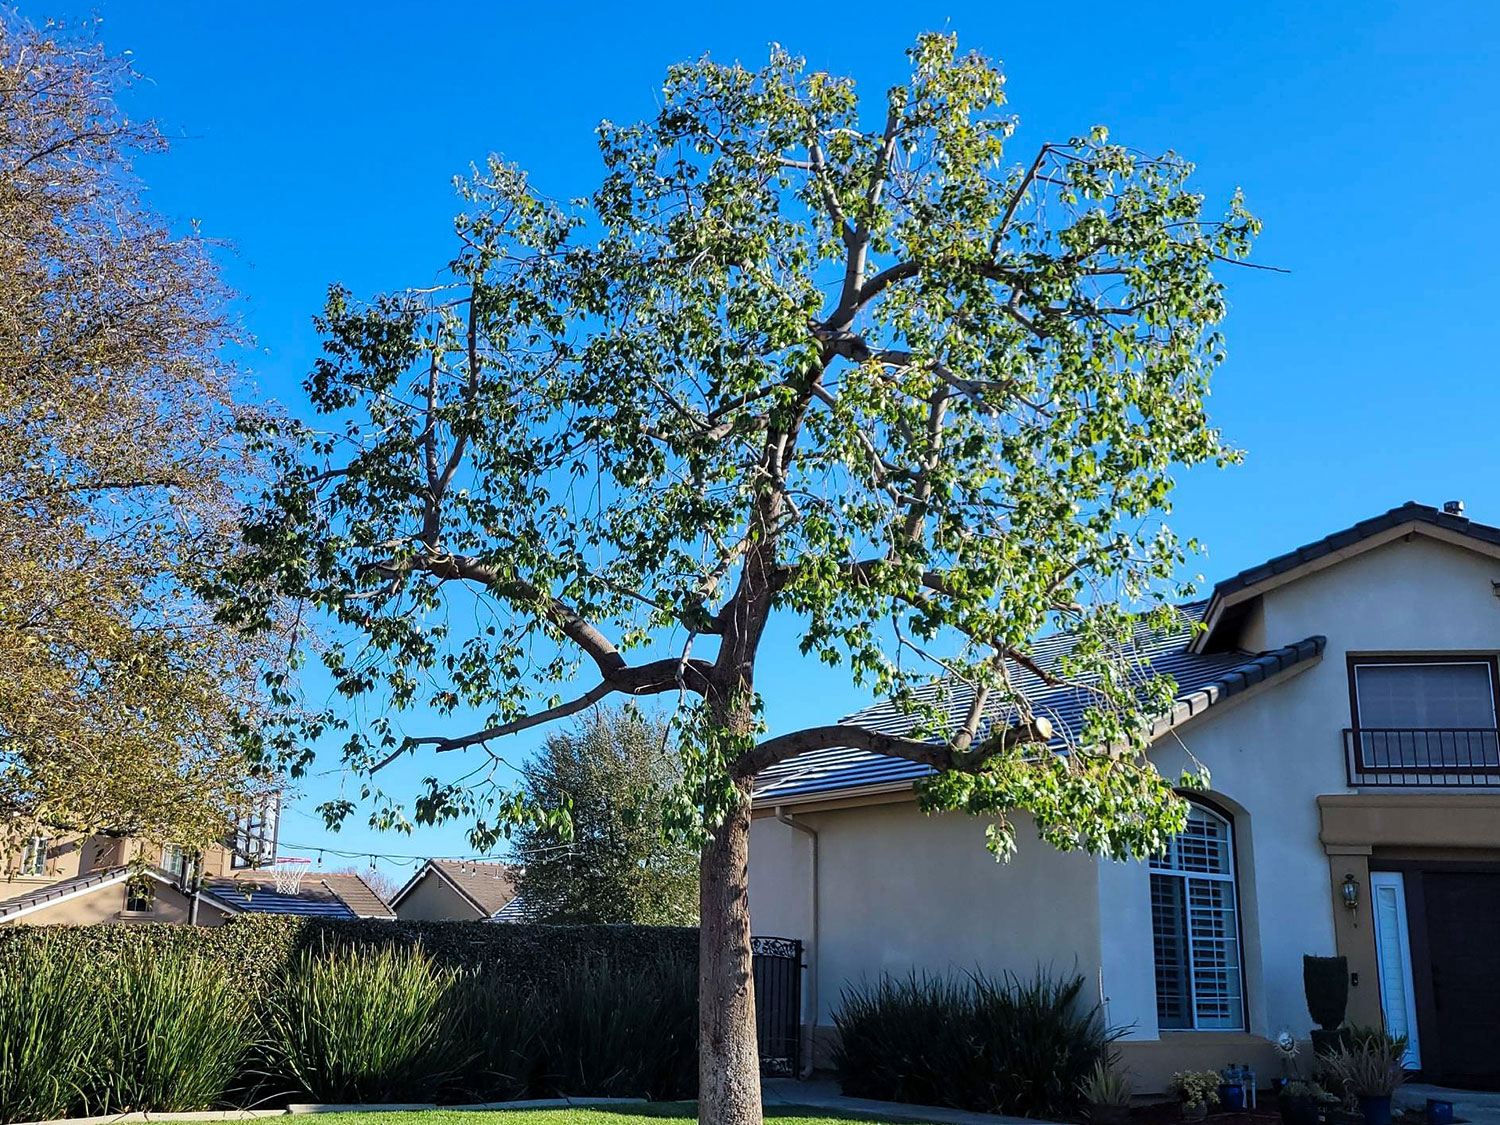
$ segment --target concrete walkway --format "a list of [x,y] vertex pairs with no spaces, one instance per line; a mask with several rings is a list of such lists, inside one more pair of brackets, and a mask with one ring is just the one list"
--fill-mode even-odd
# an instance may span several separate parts
[[1456,1117],[1478,1125],[1500,1125],[1500,1092],[1459,1090],[1418,1083],[1403,1086],[1393,1098],[1395,1105],[1425,1110],[1426,1099],[1430,1097],[1439,1098],[1453,1102]]
[[842,1096],[838,1082],[827,1080],[802,1080],[781,1078],[765,1080],[762,1085],[762,1096],[765,1107],[799,1106],[815,1108],[846,1115],[868,1116],[909,1121],[933,1122],[942,1125],[1055,1125],[1038,1119],[997,1115],[943,1107],[924,1106]]

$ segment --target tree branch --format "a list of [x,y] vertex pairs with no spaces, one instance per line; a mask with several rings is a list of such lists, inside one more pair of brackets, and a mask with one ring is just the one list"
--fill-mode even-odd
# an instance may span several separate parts
[[1044,717],[1036,717],[995,734],[968,750],[960,751],[952,744],[924,741],[891,735],[852,725],[838,724],[811,728],[765,740],[739,757],[732,767],[733,776],[740,779],[750,778],[778,763],[811,751],[838,748],[853,748],[927,765],[936,770],[978,771],[995,755],[1016,746],[1048,742],[1053,736],[1053,725]]
[[674,657],[622,669],[617,675],[607,678],[580,696],[547,709],[518,717],[467,735],[406,738],[399,747],[371,768],[370,773],[378,772],[404,754],[421,746],[430,746],[437,752],[460,750],[574,715],[617,693],[638,696],[685,690],[700,694],[706,692],[708,674],[713,666],[705,661]]

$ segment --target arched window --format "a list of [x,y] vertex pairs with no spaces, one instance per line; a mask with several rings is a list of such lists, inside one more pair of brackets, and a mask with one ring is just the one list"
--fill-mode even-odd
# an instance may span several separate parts
[[1162,1030],[1244,1030],[1245,1022],[1232,824],[1226,817],[1203,805],[1193,803],[1185,830],[1171,841],[1166,854],[1151,858],[1151,894],[1158,1024]]

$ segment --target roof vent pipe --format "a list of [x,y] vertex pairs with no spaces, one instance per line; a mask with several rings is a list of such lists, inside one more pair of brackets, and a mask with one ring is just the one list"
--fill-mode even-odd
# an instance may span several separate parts
[[1464,502],[1461,500],[1451,500],[1443,502],[1443,513],[1458,517],[1463,517],[1464,513]]

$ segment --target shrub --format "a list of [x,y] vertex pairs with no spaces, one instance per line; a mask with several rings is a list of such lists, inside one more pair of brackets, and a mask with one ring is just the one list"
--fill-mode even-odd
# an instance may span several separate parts
[[255,1033],[250,1020],[250,994],[213,963],[183,948],[161,958],[135,948],[99,969],[106,1014],[91,1062],[89,1105],[97,1112],[151,1111],[181,1112],[219,1105],[239,1075]]
[[604,963],[591,964],[556,987],[519,984],[499,972],[479,971],[459,983],[462,1037],[477,1046],[478,1055],[457,1080],[457,1088],[472,1101],[575,1095],[645,1097],[655,1100],[690,1098],[696,1096],[697,1054],[696,965],[680,957],[648,969],[617,970]]
[[1084,1101],[1090,1105],[1107,1106],[1130,1106],[1134,1090],[1129,1075],[1114,1069],[1109,1060],[1099,1059],[1080,1084],[1080,1093]]
[[22,945],[0,966],[0,1120],[15,1121],[61,1118],[90,1108],[83,1102],[87,1077],[84,1067],[94,1058],[105,1010],[96,988],[84,972],[58,950],[40,941]]
[[327,1102],[378,1102],[427,1100],[465,1060],[451,994],[457,977],[456,970],[437,968],[421,950],[393,948],[366,950],[335,948],[323,953],[305,952],[293,963],[281,988],[271,997],[267,1018],[267,1054],[273,1076],[288,1078],[315,1100]]
[[1346,1093],[1361,1097],[1390,1095],[1403,1085],[1407,1077],[1403,1062],[1407,1049],[1406,1037],[1393,1038],[1381,1029],[1356,1029],[1351,1033],[1349,1042],[1323,1057],[1325,1072],[1343,1087]]
[[1169,1082],[1169,1090],[1173,1093],[1187,1106],[1206,1106],[1215,1099],[1221,1079],[1218,1073],[1211,1071],[1181,1071],[1173,1074]]
[[1051,1117],[1076,1111],[1081,1101],[1081,1086],[1096,1063],[1108,1058],[1109,1045],[1118,1034],[1106,1029],[1100,1008],[1082,1003],[1083,976],[1058,977],[1042,970],[1026,982],[1009,973],[997,980],[978,972],[959,978],[912,974],[846,989],[833,1019],[840,1036],[835,1061],[845,1094],[901,1102],[942,1105],[1002,1114]]

